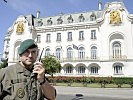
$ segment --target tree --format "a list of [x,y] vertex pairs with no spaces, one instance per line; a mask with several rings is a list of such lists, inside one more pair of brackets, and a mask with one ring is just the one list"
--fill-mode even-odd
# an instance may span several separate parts
[[0,69],[3,68],[7,67],[8,65],[8,59],[7,58],[3,59],[5,58],[1,59],[2,63],[0,63]]
[[52,78],[53,76],[53,74],[59,72],[60,72],[61,68],[61,66],[60,62],[56,60],[56,58],[52,55],[48,56],[44,56],[46,57],[42,58],[42,62],[45,69],[45,73],[51,75]]
[[0,69],[3,67],[1,62],[0,65]]

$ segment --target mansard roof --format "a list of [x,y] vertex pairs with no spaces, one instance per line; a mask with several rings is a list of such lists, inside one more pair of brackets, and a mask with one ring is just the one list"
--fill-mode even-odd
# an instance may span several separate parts
[[71,23],[78,23],[79,21],[79,16],[81,16],[81,14],[84,18],[83,22],[91,21],[91,18],[90,18],[92,14],[95,15],[96,18],[100,18],[101,17],[103,12],[101,11],[92,11],[88,12],[82,12],[78,13],[66,14],[60,14],[56,16],[52,16],[40,18],[34,18],[34,25],[37,26],[38,26],[39,22],[44,26],[48,25],[47,21],[50,20],[52,21],[52,25],[54,25],[59,24],[57,22],[59,18],[62,19],[63,23],[62,21],[62,24],[68,24],[68,20],[70,16],[73,18],[73,22]]
[[[43,17],[39,17],[39,18],[32,15],[30,15],[26,16],[26,18],[29,22],[29,24],[35,26],[35,27],[42,26],[54,25],[61,24],[79,23],[82,22],[92,22],[90,21],[96,22],[96,20],[101,19],[103,19],[104,14],[107,12],[116,8],[124,9],[127,13],[128,15],[128,12],[125,7],[123,2],[116,2],[118,1],[114,2],[109,3],[109,2],[105,4],[103,9],[102,10],[92,11],[88,11],[75,13],[65,14],[61,13],[57,15],[53,16]],[[131,15],[130,16],[132,19]]]

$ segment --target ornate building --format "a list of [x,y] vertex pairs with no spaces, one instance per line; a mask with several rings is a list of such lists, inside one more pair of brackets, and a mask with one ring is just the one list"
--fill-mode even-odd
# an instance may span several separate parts
[[19,56],[17,54],[20,43],[27,38],[31,38],[35,40],[39,46],[40,52],[44,48],[43,56],[55,55],[57,59],[61,62],[62,67],[61,72],[55,75],[70,76],[102,76],[125,77],[133,77],[133,47],[133,14],[129,14],[129,13],[123,3],[124,2],[112,2],[105,4],[103,9],[101,9],[101,3],[99,3],[99,7],[98,11],[93,11],[76,13],[68,14],[61,14],[57,16],[45,17],[40,18],[40,12],[38,11],[36,17],[32,15],[23,16],[19,16],[8,30],[8,34],[5,37],[4,46],[4,50],[5,54],[3,56],[4,58],[8,58],[9,65],[14,63],[19,60]]

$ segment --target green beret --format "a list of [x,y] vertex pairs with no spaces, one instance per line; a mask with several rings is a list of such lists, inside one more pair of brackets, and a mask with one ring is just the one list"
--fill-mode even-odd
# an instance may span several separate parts
[[26,39],[28,40],[24,40],[20,45],[20,46],[18,50],[19,55],[25,52],[27,49],[36,48],[37,46],[36,42],[32,39]]

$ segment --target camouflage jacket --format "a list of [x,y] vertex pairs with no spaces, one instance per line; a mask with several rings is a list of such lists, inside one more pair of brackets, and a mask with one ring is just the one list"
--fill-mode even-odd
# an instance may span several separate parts
[[32,78],[33,74],[31,72],[26,69],[19,63],[19,62],[15,64],[7,67],[8,68],[2,69],[1,68],[0,79],[1,83],[0,84],[0,100],[44,100],[44,96],[42,95],[42,91],[38,82],[33,76]]

